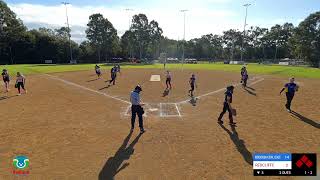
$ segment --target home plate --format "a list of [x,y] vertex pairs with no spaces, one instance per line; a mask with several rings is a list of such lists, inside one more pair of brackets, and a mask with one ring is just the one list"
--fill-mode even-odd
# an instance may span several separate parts
[[158,108],[150,108],[149,111],[153,112],[158,111]]
[[160,81],[160,75],[151,75],[150,81]]

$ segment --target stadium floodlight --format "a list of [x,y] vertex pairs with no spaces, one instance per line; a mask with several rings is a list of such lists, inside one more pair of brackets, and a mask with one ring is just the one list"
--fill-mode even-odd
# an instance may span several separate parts
[[241,61],[243,61],[243,55],[244,45],[244,41],[246,34],[246,29],[245,31],[247,24],[247,15],[248,7],[252,4],[247,3],[249,4],[245,4],[243,5],[246,9],[245,17],[244,28],[243,36],[242,40],[241,53]]
[[70,63],[74,62],[73,61],[72,49],[71,40],[71,30],[69,26],[69,22],[68,18],[69,20],[68,16],[67,5],[71,4],[67,2],[61,2],[61,5],[62,3],[65,7],[66,11],[66,16],[68,31],[69,44],[70,54]]
[[[134,9],[126,8],[125,11],[128,12],[128,21],[129,19],[128,23],[129,21],[128,27],[129,25],[128,29],[129,27],[128,31],[130,31],[131,26],[131,22],[130,11],[134,11],[132,10]],[[129,48],[128,46],[129,51],[128,54],[129,52],[129,57],[133,58],[132,57],[132,53],[131,42],[130,43],[131,38],[129,38]]]
[[182,12],[184,17],[184,25],[182,26],[184,26],[183,41],[182,46],[183,46],[182,61],[182,67],[183,69],[183,65],[185,60],[185,49],[184,45],[185,41],[185,22],[186,12],[189,10],[186,9],[181,10],[179,11]]

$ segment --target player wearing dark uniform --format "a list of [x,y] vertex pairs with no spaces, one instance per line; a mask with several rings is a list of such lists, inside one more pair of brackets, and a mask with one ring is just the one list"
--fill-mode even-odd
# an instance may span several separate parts
[[283,89],[280,91],[280,95],[285,89],[286,91],[286,95],[287,101],[285,105],[286,108],[288,112],[291,112],[291,103],[295,94],[296,91],[298,91],[299,86],[293,82],[296,80],[293,78],[291,78],[289,83],[287,83],[285,84]]
[[244,87],[246,87],[248,76],[247,70],[245,66],[244,65],[241,69],[241,83],[242,83]]
[[8,71],[5,69],[3,69],[2,75],[5,86],[6,92],[10,91],[9,90],[9,86],[10,78]]
[[100,66],[96,65],[95,66],[95,71],[98,77],[99,79],[101,75],[101,73]]
[[21,89],[19,88],[22,88],[26,94],[27,92],[27,90],[25,88],[25,77],[19,72],[17,72],[16,84],[15,87],[18,88],[18,92],[19,94],[17,95],[21,95]]
[[241,72],[242,75],[242,79],[241,77],[242,81],[241,79],[243,87],[246,87],[247,86],[248,74],[246,70],[242,73]]
[[244,65],[241,69],[241,78],[243,74],[246,70],[247,71],[245,66]]
[[189,82],[191,89],[189,91],[190,96],[191,96],[192,98],[193,94],[196,84],[196,79],[194,74],[193,73],[189,81]]
[[234,88],[234,86],[229,86],[228,85],[227,90],[225,93],[225,97],[223,107],[223,111],[221,112],[219,117],[218,118],[218,123],[223,123],[222,119],[224,114],[225,114],[227,110],[229,114],[229,121],[230,125],[234,125],[236,124],[233,120],[233,112],[232,112],[233,110],[231,105],[232,101],[232,97]]
[[110,72],[111,74],[111,81],[110,79],[109,84],[113,83],[114,86],[115,84],[117,73],[117,69],[115,65],[111,70]]
[[166,78],[166,86],[168,90],[170,85],[170,89],[172,89],[171,81],[172,77],[170,71],[167,71]]

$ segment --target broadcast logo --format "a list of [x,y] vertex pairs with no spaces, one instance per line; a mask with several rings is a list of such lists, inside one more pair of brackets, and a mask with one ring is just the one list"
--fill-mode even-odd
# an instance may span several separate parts
[[19,155],[20,156],[16,156],[13,160],[13,168],[14,166],[13,174],[20,175],[27,175],[31,172],[27,169],[29,169],[29,158],[27,156]]

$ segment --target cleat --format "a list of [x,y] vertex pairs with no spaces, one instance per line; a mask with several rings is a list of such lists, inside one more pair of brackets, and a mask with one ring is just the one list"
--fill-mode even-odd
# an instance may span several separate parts
[[142,134],[146,132],[144,129],[141,129],[140,132],[140,134]]

